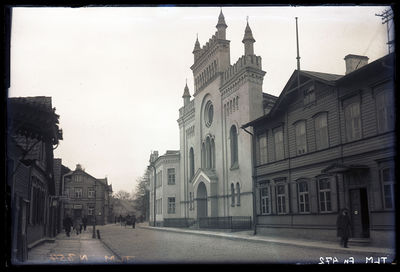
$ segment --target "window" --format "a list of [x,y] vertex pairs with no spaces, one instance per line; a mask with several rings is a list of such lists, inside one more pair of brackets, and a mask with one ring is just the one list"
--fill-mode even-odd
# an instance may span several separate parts
[[277,188],[277,202],[278,214],[281,214],[286,213],[286,200],[285,185],[279,185],[275,188]]
[[168,214],[174,214],[175,212],[175,197],[168,197]]
[[168,173],[168,185],[175,185],[175,168],[171,168],[167,169]]
[[264,187],[260,188],[261,209],[261,214],[270,214],[271,212],[271,202],[270,191],[270,187],[271,186],[267,185]]
[[234,185],[235,184],[231,183],[231,206],[234,206],[235,204],[235,190]]
[[77,198],[82,198],[82,188],[74,188],[74,197]]
[[377,117],[378,125],[378,132],[381,133],[391,130],[394,128],[394,112],[393,101],[394,99],[388,91],[380,91],[376,96]]
[[275,153],[275,160],[281,160],[284,158],[284,154],[283,137],[283,132],[282,127],[281,127],[274,130],[274,135]]
[[208,127],[212,124],[213,118],[213,106],[211,101],[208,101],[206,104],[204,114],[204,118],[206,126]]
[[393,209],[395,205],[394,204],[395,181],[393,168],[391,167],[387,167],[380,170],[382,184],[383,188],[383,196],[384,208],[387,209]]
[[328,135],[327,115],[326,113],[322,113],[317,116],[314,121],[315,125],[316,149],[319,150],[326,148],[329,146]]
[[207,167],[206,166],[205,159],[206,161],[206,154],[205,143],[202,144],[202,149],[201,160],[202,158],[201,162],[203,163],[201,163],[203,168]]
[[345,124],[347,141],[349,141],[356,140],[361,138],[361,124],[360,111],[360,107],[359,102],[353,102],[345,107]]
[[162,185],[162,171],[159,171],[157,174],[156,180],[156,184],[157,186],[155,187],[161,187]]
[[240,185],[237,181],[236,186],[237,200],[236,205],[239,206],[240,206]]
[[94,204],[93,206],[89,206],[88,209],[88,215],[93,215],[94,213]]
[[238,146],[237,131],[236,126],[233,125],[230,130],[230,138],[231,156],[231,167],[234,167],[238,165]]
[[192,197],[193,199],[192,192],[190,192],[189,195],[189,210],[192,210],[193,208]]
[[211,139],[211,160],[212,160],[211,164],[211,168],[214,169],[215,167],[215,144],[214,139]]
[[257,136],[258,143],[258,160],[259,164],[264,164],[268,162],[267,145],[267,137],[266,133],[264,133]]
[[206,140],[206,168],[209,169],[211,168],[211,164],[212,164],[211,160],[212,157],[210,137],[207,137]]
[[304,91],[304,105],[307,105],[315,101],[315,94],[314,85],[311,86]]
[[322,178],[318,180],[319,198],[319,207],[321,212],[330,212],[332,211],[331,202],[331,183],[329,179],[330,178]]
[[299,121],[301,122],[297,122],[295,126],[296,140],[296,154],[299,155],[303,154],[307,152],[306,133],[306,122],[304,121]]
[[190,172],[189,170],[190,175],[190,179],[193,178],[194,174],[194,153],[193,148],[190,148],[189,156]]
[[95,192],[94,188],[88,188],[88,198],[94,198],[95,196]]
[[309,197],[308,185],[307,181],[300,181],[302,182],[298,182],[298,193],[299,211],[301,213],[308,213],[310,212]]

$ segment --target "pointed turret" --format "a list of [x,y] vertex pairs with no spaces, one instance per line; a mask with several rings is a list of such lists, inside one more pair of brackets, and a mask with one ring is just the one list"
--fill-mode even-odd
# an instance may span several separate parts
[[197,36],[194,48],[192,53],[194,54],[194,61],[196,61],[199,56],[200,56],[201,52],[200,44],[198,38],[198,36]]
[[244,44],[245,55],[254,55],[254,50],[253,45],[255,41],[255,40],[253,37],[253,35],[250,27],[248,22],[247,20],[247,25],[246,25],[244,37],[242,41]]
[[191,96],[189,90],[188,85],[187,87],[187,82],[186,80],[186,85],[184,89],[184,92],[182,97],[184,101],[184,106],[186,106],[190,101]]
[[218,39],[226,39],[226,31],[227,25],[226,25],[224,16],[222,12],[222,7],[218,18],[218,22],[216,26],[217,30],[217,35]]

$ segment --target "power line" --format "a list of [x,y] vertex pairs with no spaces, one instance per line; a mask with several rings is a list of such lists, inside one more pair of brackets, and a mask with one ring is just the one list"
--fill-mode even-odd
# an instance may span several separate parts
[[391,49],[394,43],[394,41],[390,39],[390,23],[393,19],[394,16],[393,13],[392,9],[389,8],[381,13],[382,14],[375,14],[375,16],[381,17],[382,21],[382,24],[386,24],[387,30],[387,37],[388,43],[387,41],[389,55],[391,53]]

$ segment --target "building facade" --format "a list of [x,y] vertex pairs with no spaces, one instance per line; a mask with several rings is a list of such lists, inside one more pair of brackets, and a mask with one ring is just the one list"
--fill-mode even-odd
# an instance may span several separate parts
[[264,112],[270,109],[276,97],[262,93],[262,84],[265,73],[262,69],[261,57],[255,55],[253,45],[255,41],[248,23],[245,28],[243,41],[244,47],[244,54],[235,63],[231,64],[230,55],[230,41],[226,39],[227,24],[221,10],[216,27],[217,31],[202,48],[197,38],[193,52],[195,61],[191,67],[194,79],[194,92],[192,98],[187,84],[184,89],[183,100],[183,107],[179,109],[180,149],[180,201],[179,217],[196,220],[202,217],[253,216],[252,166],[250,161],[251,135],[240,129],[241,125],[262,116]]
[[112,213],[112,205],[111,201],[112,191],[112,186],[108,184],[107,178],[101,179],[95,178],[89,174],[77,163],[76,169],[64,175],[62,183],[63,189],[62,187],[63,194],[66,198],[63,203],[62,212],[63,218],[68,214],[73,220],[80,218],[87,217],[88,221],[88,224],[94,224],[102,225],[113,222]]
[[58,116],[52,106],[51,97],[20,97],[7,99],[7,149],[6,153],[7,165],[7,192],[11,206],[10,216],[11,236],[11,261],[16,262],[27,260],[28,250],[42,242],[55,236],[57,207],[59,203],[56,197],[53,168],[53,150],[62,138],[62,132],[58,126]]
[[350,211],[352,226],[352,238],[394,247],[395,235],[395,153],[394,72],[394,55],[390,54],[369,64],[366,56],[346,55],[346,76],[306,71],[295,71],[292,75],[272,109],[268,114],[243,126],[254,128],[254,166],[256,190],[257,233],[301,237],[313,239],[336,240],[336,219],[340,210],[347,207]]
[[[150,162],[152,166],[148,170],[147,174],[150,181],[150,216],[149,220],[151,225],[161,226],[168,225],[168,220],[180,218],[180,185],[180,180],[179,176],[180,172],[180,152],[170,150],[160,157],[157,151],[153,152],[150,157]],[[156,179],[153,178],[156,174]]]

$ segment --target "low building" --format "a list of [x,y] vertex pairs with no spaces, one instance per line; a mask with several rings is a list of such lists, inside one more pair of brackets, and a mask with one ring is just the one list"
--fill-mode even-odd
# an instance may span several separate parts
[[54,219],[57,211],[58,201],[55,197],[55,188],[53,168],[53,151],[62,138],[62,132],[58,126],[58,116],[52,106],[51,97],[20,97],[7,99],[7,149],[6,153],[7,173],[7,192],[11,206],[11,222],[7,225],[11,227],[11,261],[16,262],[26,260],[29,249],[55,235],[56,222]]
[[55,158],[54,161],[53,166],[54,172],[55,192],[55,196],[54,198],[58,200],[57,211],[54,219],[56,223],[55,234],[53,235],[56,235],[61,232],[63,231],[63,227],[62,220],[63,219],[61,210],[62,206],[61,204],[63,196],[62,187],[62,176],[72,171],[69,168],[62,164],[62,159],[60,158]]
[[268,114],[246,124],[242,128],[253,127],[254,131],[253,143],[255,147],[254,160],[254,181],[256,185],[256,215],[257,232],[263,234],[291,236],[336,241],[336,218],[341,208],[349,208],[351,215],[353,237],[377,245],[394,246],[395,236],[395,149],[396,137],[394,127],[394,53],[368,64],[368,57],[353,55],[346,56],[346,76],[306,71],[295,71],[287,83],[277,101]]
[[150,180],[150,225],[164,226],[167,225],[174,220],[180,218],[180,196],[179,161],[180,155],[179,151],[172,151],[168,150],[163,156],[158,156],[158,152],[154,151],[150,157],[150,166],[148,170],[148,176]]
[[112,186],[108,184],[107,178],[101,179],[94,178],[83,169],[80,164],[77,164],[76,169],[64,175],[62,179],[62,189],[65,199],[63,202],[62,212],[63,219],[67,214],[74,220],[80,218],[87,217],[89,225],[95,223],[99,225],[103,225],[113,221],[110,217],[112,213],[111,194],[112,196]]

